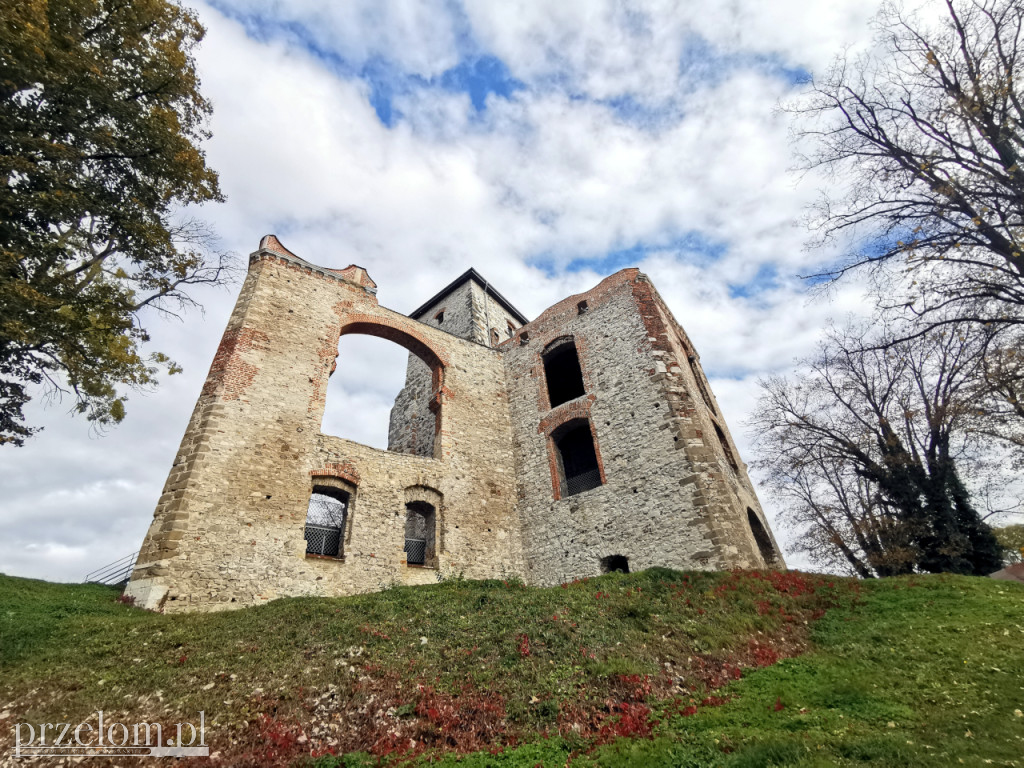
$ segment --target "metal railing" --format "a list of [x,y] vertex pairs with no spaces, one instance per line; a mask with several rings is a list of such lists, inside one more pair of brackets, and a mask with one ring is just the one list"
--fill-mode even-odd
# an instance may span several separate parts
[[407,538],[405,540],[406,564],[421,565],[425,564],[426,554],[426,540],[414,539]]
[[127,584],[135,565],[139,552],[137,551],[114,562],[97,569],[87,574],[84,579],[84,583],[95,583],[116,586]]
[[598,487],[602,484],[599,469],[594,469],[565,479],[565,496],[571,496]]
[[304,536],[307,544],[306,554],[334,557],[341,557],[343,553],[341,542],[341,528],[332,526],[326,526],[306,523],[304,531]]

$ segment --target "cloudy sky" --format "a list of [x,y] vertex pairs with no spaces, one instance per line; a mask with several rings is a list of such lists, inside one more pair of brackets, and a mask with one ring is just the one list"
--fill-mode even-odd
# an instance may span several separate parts
[[[275,233],[299,256],[325,267],[363,264],[378,283],[381,304],[407,313],[472,265],[529,317],[626,265],[647,273],[695,342],[745,461],[753,458],[742,424],[756,397],[758,376],[790,369],[793,358],[809,352],[827,319],[859,311],[863,303],[855,283],[845,283],[824,300],[796,276],[811,271],[831,254],[804,251],[800,214],[823,180],[793,176],[788,119],[775,108],[811,74],[823,73],[837,51],[868,45],[875,0],[651,2],[600,0],[521,1],[425,0],[318,2],[311,0],[214,0],[193,6],[209,31],[198,55],[203,92],[215,105],[208,161],[218,171],[228,202],[199,210],[242,264],[265,233]],[[101,437],[67,414],[68,402],[30,408],[28,418],[46,428],[23,449],[4,448],[0,468],[0,573],[78,582],[88,571],[138,549],[237,292],[237,286],[197,293],[206,310],[178,321],[149,317],[154,343],[186,368],[152,392],[132,394],[125,423]],[[346,336],[328,400],[332,411],[354,403],[355,420],[327,425],[332,433],[384,448],[389,407],[404,378],[405,351],[382,340]]]

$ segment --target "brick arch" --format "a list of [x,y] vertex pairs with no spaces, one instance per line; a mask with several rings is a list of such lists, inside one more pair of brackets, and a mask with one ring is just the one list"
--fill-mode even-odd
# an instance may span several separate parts
[[554,431],[571,421],[583,419],[589,420],[591,409],[596,397],[592,394],[558,406],[549,412],[545,417],[541,419],[537,429],[538,433],[551,437]]
[[548,342],[543,348],[540,355],[546,355],[567,344],[571,344],[575,345],[576,341],[573,335],[562,335],[555,338]]
[[350,484],[354,487],[358,486],[360,479],[360,474],[354,463],[350,461],[327,463],[321,468],[311,470],[309,474],[313,478],[314,482],[323,478],[335,478],[346,482]]
[[339,335],[358,334],[374,336],[396,343],[421,359],[432,370],[432,383],[434,391],[438,392],[444,384],[444,373],[449,361],[443,350],[438,350],[413,326],[412,322],[406,323],[397,318],[382,318],[369,315],[349,315],[342,323]]

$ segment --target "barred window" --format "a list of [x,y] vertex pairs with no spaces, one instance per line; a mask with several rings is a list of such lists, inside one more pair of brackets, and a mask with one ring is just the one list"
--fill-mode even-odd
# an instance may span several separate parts
[[435,525],[436,516],[434,507],[428,503],[420,501],[416,501],[406,504],[405,548],[406,562],[410,565],[436,566],[436,543]]
[[306,554],[340,558],[344,556],[344,536],[346,528],[349,494],[336,488],[321,486],[315,486],[309,502],[304,532],[306,543]]
[[587,491],[602,485],[601,476],[593,437],[588,421],[574,421],[565,425],[553,435],[559,461],[561,488],[561,496],[566,497]]

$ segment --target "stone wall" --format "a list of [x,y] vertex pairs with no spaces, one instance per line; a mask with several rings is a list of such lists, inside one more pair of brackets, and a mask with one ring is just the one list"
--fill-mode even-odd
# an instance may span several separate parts
[[[726,471],[724,451],[703,441],[710,425],[707,407],[699,393],[685,356],[673,351],[670,337],[678,328],[645,277],[633,269],[610,276],[589,292],[567,298],[524,326],[514,339],[502,344],[519,470],[518,496],[528,582],[549,584],[600,573],[602,559],[615,555],[625,556],[633,570],[657,566],[680,568],[718,568],[760,566],[764,561],[752,546],[752,533],[738,527],[739,513],[749,506],[760,511],[745,471]],[[588,421],[594,438],[603,482],[599,488],[565,497],[560,488],[557,450],[552,433],[573,419]],[[585,395],[553,408],[548,401],[543,360],[544,347],[567,335],[574,339],[584,380]],[[727,437],[728,431],[719,415],[718,421]]]
[[[531,583],[545,584],[596,574],[611,555],[628,558],[629,567],[721,568],[761,566],[767,557],[782,565],[773,540],[760,552],[747,517],[765,519],[691,343],[645,277],[633,268],[612,275],[587,293],[567,298],[524,327],[474,279],[461,283],[413,319],[377,305],[374,283],[362,267],[328,270],[301,260],[269,235],[250,259],[249,272],[170,472],[127,591],[143,606],[171,611],[208,610],[250,605],[285,595],[339,595],[376,590],[393,583],[429,583],[452,573],[474,578],[518,576]],[[406,383],[392,411],[388,452],[320,433],[328,378],[337,365],[338,339],[345,333],[373,334],[393,341],[411,351]],[[303,529],[313,486],[325,486],[349,493],[341,558],[307,555]],[[594,439],[600,486],[570,496],[555,440],[572,425],[586,425]],[[584,394],[554,408],[549,402],[544,369],[544,347],[573,338],[583,376]],[[425,566],[408,564],[405,554],[408,506],[435,509]],[[496,347],[489,331],[505,331]]]
[[[475,321],[477,312],[474,306],[473,284],[467,281],[416,315],[414,319],[463,339],[483,343],[483,335],[479,330]],[[438,314],[443,312],[443,318],[439,318]]]
[[[693,496],[698,514],[709,530],[712,556],[699,564],[718,569],[741,567],[784,566],[781,552],[771,532],[717,402],[704,375],[695,348],[646,277],[640,276],[633,286],[634,299],[647,331],[652,356],[655,362],[652,380],[658,383],[669,409],[664,422],[673,434],[674,444],[683,451],[692,473],[683,481],[694,487]],[[748,520],[748,512],[760,521],[770,540],[770,549],[760,553]]]
[[[520,326],[519,320],[485,290],[485,286],[470,278],[416,314],[415,319],[466,340],[493,347],[505,340]],[[389,450],[417,455],[432,455],[433,443],[432,416],[429,410],[430,370],[415,354],[409,354],[405,385],[396,398],[389,422]]]
[[[498,577],[522,570],[508,410],[500,354],[378,306],[371,289],[311,265],[268,241],[252,257],[248,276],[188,428],[127,591],[147,607],[170,611],[205,610],[254,604],[283,595],[337,595],[378,589],[388,584],[434,582],[441,573],[461,573],[470,578]],[[394,340],[429,362],[433,380],[430,399],[436,427],[432,456],[409,455],[379,450],[319,433],[328,377],[334,365],[340,333],[369,333]],[[344,559],[306,557],[303,530],[312,486],[332,476],[352,485]],[[437,498],[437,568],[406,566],[404,554],[405,505],[411,493]]]
[[426,456],[434,456],[435,416],[430,407],[430,399],[432,392],[431,369],[415,354],[409,354],[405,386],[398,394],[390,413],[388,447],[389,451]]
[[522,325],[503,305],[486,292],[483,286],[473,282],[473,298],[475,339],[488,346],[494,347],[511,337],[509,329],[516,330]]

